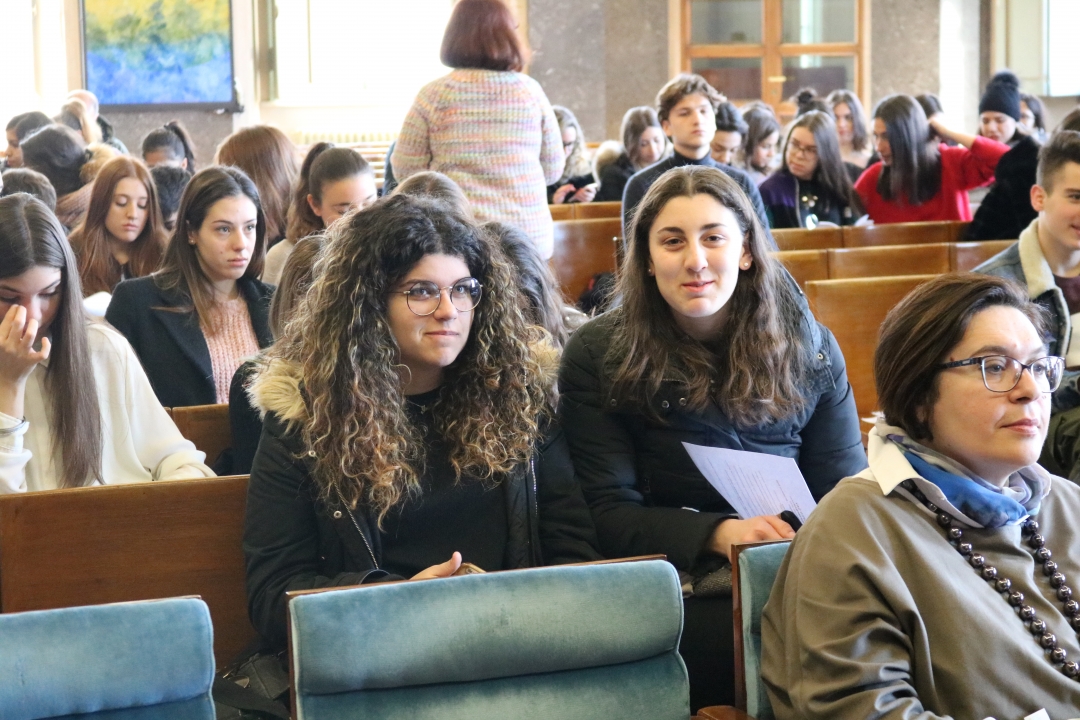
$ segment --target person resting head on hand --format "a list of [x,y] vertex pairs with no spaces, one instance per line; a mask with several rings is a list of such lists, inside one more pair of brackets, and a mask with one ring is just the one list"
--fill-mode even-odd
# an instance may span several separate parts
[[875,356],[876,387],[884,416],[869,433],[869,469],[844,480],[819,504],[791,544],[762,616],[762,676],[777,720],[814,717],[854,720],[869,717],[970,718],[1022,718],[1044,707],[1051,718],[1073,718],[1080,703],[1080,608],[1069,587],[1080,579],[1080,487],[1051,475],[1037,464],[1047,431],[1052,394],[1062,378],[1063,358],[1046,355],[1043,312],[1017,284],[1002,278],[967,273],[942,275],[915,289],[885,318]]

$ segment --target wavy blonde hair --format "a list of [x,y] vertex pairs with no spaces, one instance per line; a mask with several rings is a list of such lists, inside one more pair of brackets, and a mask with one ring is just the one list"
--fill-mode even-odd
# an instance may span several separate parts
[[314,457],[313,478],[324,500],[338,495],[350,507],[367,504],[381,523],[389,510],[407,497],[419,493],[425,453],[420,432],[406,414],[398,346],[386,318],[390,292],[425,255],[444,254],[461,258],[484,288],[464,349],[447,370],[434,409],[434,429],[447,443],[454,473],[497,484],[499,477],[529,458],[538,439],[540,418],[552,415],[554,404],[554,371],[538,348],[547,337],[543,330],[527,323],[511,270],[501,251],[485,233],[437,201],[397,194],[332,226],[315,269],[315,281],[270,356],[298,366],[305,410],[301,425],[304,450]]

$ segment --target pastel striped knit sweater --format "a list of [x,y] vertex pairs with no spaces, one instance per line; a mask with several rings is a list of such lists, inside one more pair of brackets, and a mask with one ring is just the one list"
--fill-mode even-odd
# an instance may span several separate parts
[[518,226],[531,237],[545,260],[553,254],[552,222],[547,204],[546,187],[560,178],[565,161],[560,130],[547,97],[537,82],[522,73],[467,69],[458,69],[422,88],[405,120],[392,157],[394,176],[400,180],[427,169],[442,172],[459,184],[470,201],[478,220],[497,220]]

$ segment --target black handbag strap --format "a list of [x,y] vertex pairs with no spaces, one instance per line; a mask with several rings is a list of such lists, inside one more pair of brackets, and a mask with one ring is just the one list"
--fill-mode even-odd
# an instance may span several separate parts
[[281,703],[264,697],[254,691],[236,684],[229,680],[215,677],[212,689],[213,698],[215,702],[230,707],[256,713],[268,720],[276,718],[282,720],[290,720],[290,715],[286,707]]

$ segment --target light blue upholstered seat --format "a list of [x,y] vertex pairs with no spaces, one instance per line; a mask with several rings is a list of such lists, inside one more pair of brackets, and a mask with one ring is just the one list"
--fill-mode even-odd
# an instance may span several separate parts
[[686,668],[677,652],[683,619],[680,583],[673,566],[659,560],[594,566],[556,567],[413,582],[378,584],[359,588],[297,596],[290,601],[291,644],[297,720],[338,720],[346,718],[431,720],[540,719],[580,720],[620,716],[640,720],[687,720],[690,715]]
[[211,620],[207,606],[197,598],[180,598],[164,600],[113,604],[0,615],[0,717],[4,720],[39,720],[47,718],[72,718],[100,720],[214,720],[214,706],[210,693],[214,672]]
[[743,655],[746,687],[747,713],[758,720],[770,720],[774,717],[761,676],[761,615],[772,589],[778,571],[791,542],[775,542],[740,549],[738,556],[738,575],[742,614]]

